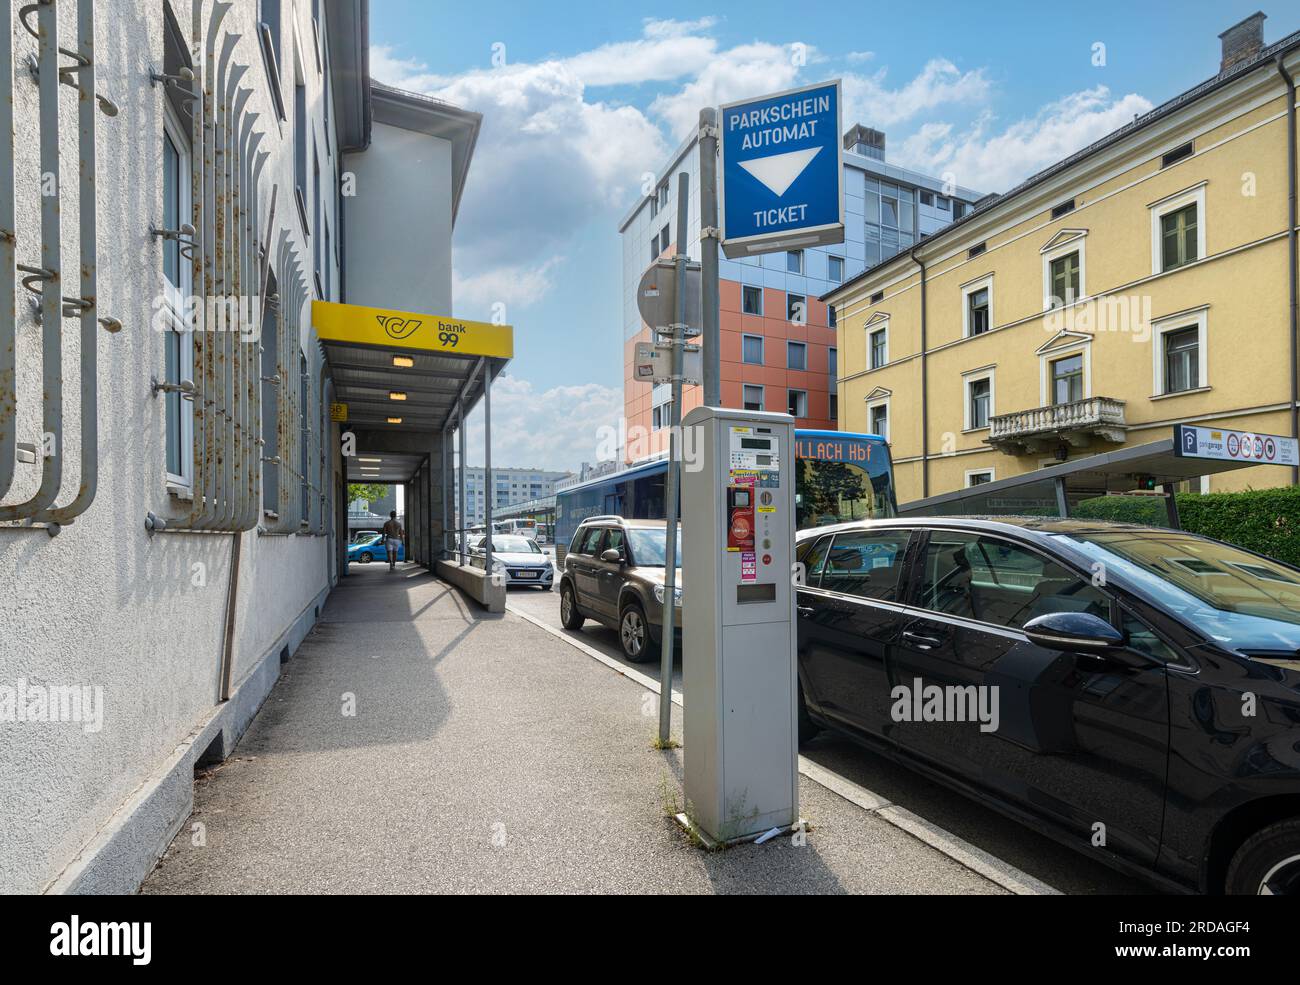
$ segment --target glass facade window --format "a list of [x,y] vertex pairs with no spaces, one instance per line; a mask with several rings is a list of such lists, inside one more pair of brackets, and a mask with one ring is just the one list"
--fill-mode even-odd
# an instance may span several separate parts
[[805,296],[788,292],[787,297],[787,320],[792,323],[802,325],[807,324],[807,305]]
[[763,292],[761,287],[745,285],[742,289],[742,312],[751,315],[762,315],[762,308]]
[[787,368],[794,370],[807,370],[807,347],[803,342],[787,342]]
[[1053,361],[1050,365],[1052,386],[1051,396],[1053,404],[1063,404],[1083,400],[1083,357],[1080,353]]
[[800,274],[804,273],[804,255],[802,250],[787,251],[787,271],[791,273]]
[[1186,328],[1163,333],[1165,393],[1174,393],[1199,388],[1199,333],[1196,325]]
[[747,364],[762,365],[763,361],[763,337],[759,336],[745,335],[742,339],[742,361]]
[[742,395],[743,409],[751,411],[760,411],[764,409],[763,402],[763,387],[756,385],[744,385],[742,389]]
[[837,378],[838,369],[837,348],[833,347],[828,347],[828,375],[832,385]]
[[787,409],[789,414],[797,418],[803,418],[807,417],[807,393],[801,390],[791,389],[788,392],[788,405]]
[[836,283],[841,283],[844,278],[844,262],[843,258],[831,255],[828,259],[828,279]]
[[917,240],[916,192],[911,187],[895,185],[889,182],[868,178],[864,180],[865,264],[868,268],[912,247]]

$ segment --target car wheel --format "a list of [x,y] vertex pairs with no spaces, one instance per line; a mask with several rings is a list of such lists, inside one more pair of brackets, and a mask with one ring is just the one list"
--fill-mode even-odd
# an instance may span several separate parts
[[624,653],[628,660],[634,663],[640,663],[650,659],[651,655],[649,627],[644,612],[639,603],[633,601],[623,609],[620,616],[619,629],[620,642]]
[[802,745],[808,742],[821,732],[821,727],[812,720],[808,712],[802,684],[798,683],[797,727],[798,731],[798,743]]
[[1300,895],[1300,817],[1271,825],[1251,836],[1237,851],[1229,867],[1226,880],[1226,892],[1231,895]]
[[364,552],[358,556],[358,561],[363,564],[369,564],[372,560],[372,554]]
[[562,626],[568,630],[576,630],[581,628],[585,619],[577,607],[573,589],[571,585],[565,584],[561,589],[560,610]]

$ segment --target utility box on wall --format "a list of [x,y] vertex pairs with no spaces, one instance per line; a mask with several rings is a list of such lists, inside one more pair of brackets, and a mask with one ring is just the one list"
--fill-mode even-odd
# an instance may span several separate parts
[[794,470],[794,420],[790,415],[698,406],[683,419],[684,444],[694,443],[694,464],[688,456],[682,472],[683,638],[685,794],[689,819],[707,836],[722,843],[794,824],[798,814],[795,595],[791,576],[795,523]]

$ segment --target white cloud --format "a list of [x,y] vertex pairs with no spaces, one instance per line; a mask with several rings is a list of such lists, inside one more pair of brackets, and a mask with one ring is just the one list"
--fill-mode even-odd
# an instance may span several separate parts
[[642,174],[659,167],[668,150],[660,130],[635,107],[588,99],[582,78],[563,60],[474,71],[449,79],[429,74],[420,62],[395,57],[388,48],[372,52],[372,73],[382,81],[420,91],[484,115],[483,124],[457,222],[454,261],[458,279],[476,300],[524,305],[548,291],[558,256],[577,229],[605,211],[623,208],[640,187]]
[[543,298],[552,287],[551,271],[565,260],[563,256],[555,255],[537,264],[497,266],[473,273],[464,273],[459,269],[453,269],[453,293],[458,311],[478,314],[485,318],[489,316],[491,306],[499,302],[511,307],[515,306],[524,307]]
[[945,59],[931,59],[919,74],[897,90],[888,88],[886,82],[887,69],[882,69],[871,75],[846,74],[843,78],[846,127],[851,122],[861,122],[869,126],[884,127],[913,118],[919,114],[946,105],[977,105],[987,101],[991,87],[981,68],[962,73],[952,62]]
[[1114,99],[1104,85],[1067,96],[1047,105],[1031,118],[1016,121],[1000,132],[993,132],[994,119],[986,113],[959,134],[950,123],[927,123],[903,142],[898,155],[900,162],[931,174],[953,173],[960,185],[985,191],[1004,192],[1032,174],[1056,162],[1119,128],[1153,107],[1148,99],[1133,93]]
[[[593,383],[553,387],[539,392],[530,381],[511,375],[503,375],[494,382],[492,392],[493,430],[492,452],[494,465],[501,467],[529,467],[576,471],[583,461],[596,462],[602,442],[602,428],[616,427],[623,410],[622,390]],[[470,465],[483,465],[483,417],[481,404],[469,417],[466,436]]]
[[793,87],[799,75],[794,46],[755,42],[722,51],[702,66],[694,78],[676,92],[657,96],[650,106],[650,112],[665,122],[676,140],[680,140],[697,124],[700,108]]
[[643,19],[643,34],[648,38],[661,38],[680,37],[685,35],[698,33],[709,29],[716,25],[718,19],[713,16],[705,16],[695,20],[687,21],[671,19],[663,19],[659,20],[648,18]]
[[871,60],[875,58],[875,53],[872,51],[850,51],[844,57],[848,62],[853,63],[863,62]]
[[676,34],[625,42],[608,44],[565,60],[563,64],[588,86],[602,86],[673,80],[698,71],[702,64],[714,56],[717,45],[712,38]]

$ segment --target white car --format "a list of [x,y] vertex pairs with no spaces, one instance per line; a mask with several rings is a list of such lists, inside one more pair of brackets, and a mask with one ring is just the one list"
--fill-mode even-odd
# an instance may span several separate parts
[[[545,554],[534,540],[520,535],[496,534],[492,537],[493,571],[505,574],[507,586],[537,586],[550,591],[554,578],[554,570],[549,557]],[[470,543],[471,563],[482,566],[485,556],[486,536],[480,536]]]

